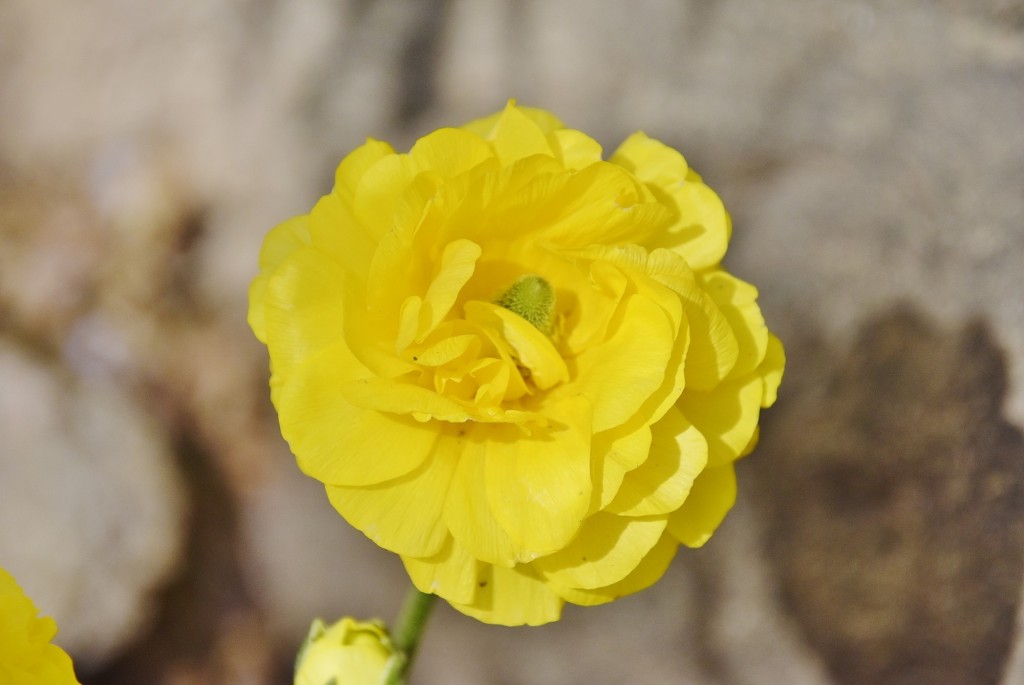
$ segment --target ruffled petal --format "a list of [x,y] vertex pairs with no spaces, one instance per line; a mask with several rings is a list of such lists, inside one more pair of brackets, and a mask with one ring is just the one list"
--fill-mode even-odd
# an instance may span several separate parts
[[260,272],[250,285],[249,294],[248,322],[254,333],[261,342],[266,343],[265,314],[265,294],[268,282],[275,269],[296,250],[310,244],[309,225],[309,216],[302,215],[283,222],[270,231],[265,238],[260,251],[259,260]]
[[409,155],[390,155],[382,158],[367,169],[361,177],[354,193],[352,206],[354,215],[359,223],[377,242],[394,228],[396,213],[402,205],[402,197],[420,170],[418,165]]
[[557,585],[552,586],[555,592],[564,599],[577,605],[590,606],[604,604],[648,588],[661,578],[670,565],[679,547],[679,542],[666,532],[644,557],[633,571],[622,580],[604,587],[593,589],[568,588]]
[[652,426],[653,437],[648,458],[638,467],[627,473],[615,498],[605,509],[610,512],[630,516],[662,515],[677,510],[687,498],[694,480],[704,468],[707,462],[708,443],[698,429],[690,423],[678,408],[672,407],[661,420]]
[[486,623],[510,626],[527,625],[542,625],[559,619],[564,601],[544,582],[526,568],[521,566],[511,569],[489,566],[481,576],[475,598],[472,604],[451,603],[454,608],[463,613]]
[[295,365],[323,349],[344,343],[344,290],[346,286],[346,273],[342,267],[323,253],[308,247],[300,247],[292,252],[273,272],[267,282],[264,294],[264,329],[274,374],[279,378]]
[[413,583],[420,592],[438,595],[448,601],[463,604],[472,603],[478,586],[478,576],[482,573],[483,567],[466,549],[449,536],[440,551],[435,556],[421,559],[403,555],[402,561]]
[[593,439],[594,469],[594,482],[600,484],[600,492],[594,494],[591,511],[605,509],[615,497],[624,479],[626,473],[642,464],[649,457],[652,437],[649,425],[641,422],[638,428],[631,421],[614,429],[596,434]]
[[448,529],[444,522],[443,511],[458,459],[457,455],[441,449],[436,450],[414,471],[400,478],[372,486],[356,487],[326,486],[328,496],[335,509],[351,524],[380,546],[400,555],[419,558],[430,557],[439,553],[448,536]]
[[751,374],[744,378],[727,381],[711,392],[684,392],[679,401],[679,407],[686,416],[700,431],[708,441],[708,465],[712,467],[724,465],[738,458],[749,443],[758,423],[764,391],[764,381],[756,374]]
[[693,548],[701,547],[718,527],[735,502],[736,496],[736,483],[735,472],[731,463],[721,467],[706,469],[695,481],[688,497],[682,507],[668,517],[668,530],[681,543]]
[[554,153],[547,140],[546,132],[521,109],[511,102],[501,113],[487,137],[502,165],[508,166],[517,161],[535,155],[542,155],[554,157]]
[[661,247],[673,250],[685,258],[692,268],[700,270],[717,265],[725,254],[731,234],[731,223],[719,197],[701,181],[700,177],[689,169],[684,157],[675,150],[639,132],[629,137],[616,151],[610,161],[630,171],[648,186],[664,205],[672,209],[673,220],[666,230],[656,235],[647,245],[652,248]]
[[765,358],[758,370],[764,381],[764,392],[761,403],[762,407],[766,408],[772,406],[776,400],[778,388],[781,382],[785,366],[785,353],[781,341],[770,333]]
[[594,432],[603,431],[623,423],[636,413],[652,394],[662,386],[666,368],[673,354],[676,332],[664,310],[648,298],[636,295],[626,297],[620,306],[621,312],[618,326],[604,343],[581,353],[575,360],[575,368],[571,370],[573,382],[554,389],[555,396],[582,395],[590,400],[594,408]]
[[453,128],[441,128],[418,140],[408,153],[421,170],[432,170],[445,179],[453,178],[471,169],[494,156],[492,149],[481,137],[465,130]]
[[536,386],[541,389],[547,389],[568,379],[569,375],[565,362],[552,343],[550,339],[519,315],[497,305],[487,302],[472,301],[467,303],[464,308],[466,319],[496,331],[511,349],[519,363],[528,369]]
[[758,292],[754,286],[741,280],[722,270],[718,269],[700,275],[699,279],[702,286],[715,303],[728,322],[737,340],[738,348],[736,361],[729,373],[729,377],[737,378],[751,372],[761,364],[767,351],[769,332],[757,302]]
[[276,383],[274,397],[279,412],[282,434],[289,443],[303,472],[327,484],[354,486],[371,485],[402,476],[416,469],[429,455],[437,438],[437,430],[408,417],[384,414],[354,406],[341,391],[357,364],[343,345],[322,351],[290,371],[286,383]]
[[486,489],[489,503],[496,519],[518,548],[517,560],[524,561],[561,549],[575,535],[588,511],[591,493],[590,440],[591,436],[590,405],[580,397],[545,408],[544,413],[553,423],[550,429],[533,433],[529,438],[510,436],[506,439],[490,439],[484,447],[486,455]]
[[666,519],[662,517],[642,519],[622,517],[602,512],[598,512],[588,518],[572,542],[556,553],[536,560],[533,565],[546,579],[559,586],[590,589],[608,586],[621,580],[630,574],[658,541],[666,527]]
[[383,158],[395,155],[393,147],[386,142],[368,138],[365,143],[348,154],[341,162],[335,171],[335,184],[332,192],[338,196],[346,205],[351,206],[358,186],[362,178],[368,169]]
[[539,235],[545,241],[558,248],[568,249],[599,245],[610,245],[642,242],[662,229],[670,219],[670,213],[634,178],[618,166],[604,162],[596,162],[573,174],[565,185],[554,198],[557,211],[545,225]]
[[[510,568],[516,564],[518,550],[509,535],[497,521],[491,509],[486,492],[486,442],[503,427],[489,426],[479,427],[467,426],[465,434],[443,437],[438,444],[438,449],[450,454],[458,463],[444,508],[444,519],[456,542],[465,547],[474,558],[489,564]],[[519,432],[514,431],[505,435],[514,436]]]
[[350,208],[335,193],[321,198],[314,207],[309,218],[309,228],[312,244],[321,249],[359,280],[365,279],[377,243],[373,235],[361,227],[354,217]]
[[602,149],[600,144],[592,138],[577,130],[564,128],[548,133],[548,139],[551,146],[555,151],[557,157],[567,169],[578,170],[600,161],[602,157]]

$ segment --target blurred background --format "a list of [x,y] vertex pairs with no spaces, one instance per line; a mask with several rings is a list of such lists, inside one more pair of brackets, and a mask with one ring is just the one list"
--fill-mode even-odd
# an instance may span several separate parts
[[982,684],[1024,684],[1024,648],[1018,628],[1024,573],[1024,4],[1021,0],[636,0],[175,0],[0,0],[0,561],[61,628],[58,640],[73,656],[83,685],[289,684],[291,660],[313,616],[393,617],[406,583],[402,567],[336,516],[318,484],[301,476],[279,435],[268,395],[267,354],[245,325],[246,293],[264,233],[329,191],[336,162],[370,135],[406,149],[420,134],[497,111],[509,97],[551,110],[611,149],[637,128],[676,147],[722,196],[735,221],[728,268],[759,286],[766,318],[788,347],[789,366],[779,402],[764,418],[761,448],[741,464],[739,504],[704,550],[681,552],[663,581],[647,592],[593,610],[568,607],[561,622],[533,630],[485,626],[439,605],[413,677],[416,683]]

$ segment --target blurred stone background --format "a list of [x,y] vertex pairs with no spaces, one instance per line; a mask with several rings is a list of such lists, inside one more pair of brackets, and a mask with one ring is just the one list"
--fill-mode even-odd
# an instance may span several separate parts
[[706,549],[682,553],[659,586],[606,607],[567,610],[563,622],[536,629],[486,627],[440,606],[413,677],[416,683],[974,684],[1024,684],[1019,602],[1024,582],[1024,6],[1020,0],[779,0],[761,3],[720,0],[191,0],[164,3],[131,0],[0,0],[0,561],[58,623],[84,685],[290,683],[290,660],[313,615],[394,616],[405,581],[401,564],[346,527],[314,484],[295,469],[268,402],[266,353],[245,327],[246,292],[264,231],[327,193],[336,162],[369,134],[407,148],[419,134],[495,111],[510,97],[551,110],[611,148],[638,127],[678,147],[726,201],[736,224],[728,266],[760,287],[766,318],[787,344],[789,367],[778,405],[765,418],[760,449],[740,468],[740,502]]

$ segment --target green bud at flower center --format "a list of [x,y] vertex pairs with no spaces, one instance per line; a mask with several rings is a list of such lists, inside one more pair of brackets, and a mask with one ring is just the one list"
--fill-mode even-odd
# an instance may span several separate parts
[[540,276],[529,274],[519,278],[503,293],[495,300],[496,304],[517,314],[526,320],[539,330],[548,335],[552,334],[555,299],[554,292],[550,284]]

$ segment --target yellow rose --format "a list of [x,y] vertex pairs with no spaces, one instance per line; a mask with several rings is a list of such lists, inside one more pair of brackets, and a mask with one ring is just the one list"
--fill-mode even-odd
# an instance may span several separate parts
[[330,626],[318,619],[313,622],[308,637],[300,649],[296,662],[294,685],[379,685],[393,652],[389,638],[382,624],[378,622],[359,622],[352,618],[346,617]]
[[330,500],[341,515],[379,545],[400,555],[415,586],[485,622],[515,625],[557,621],[564,602],[597,605],[648,587],[663,574],[680,543],[699,547],[711,534],[735,500],[734,462],[756,442],[759,411],[773,402],[783,369],[783,348],[766,327],[756,301],[757,290],[719,267],[732,229],[723,204],[677,152],[637,132],[604,162],[598,143],[544,111],[510,104],[501,112],[458,129],[444,128],[420,139],[406,155],[372,139],[346,157],[337,169],[334,189],[307,214],[278,225],[266,238],[250,294],[249,325],[270,350],[272,396],[284,434],[304,472],[325,483]]
[[0,682],[15,685],[62,685],[78,683],[71,660],[63,650],[49,641],[57,634],[57,626],[52,618],[40,618],[32,600],[25,595],[11,574],[0,567]]

